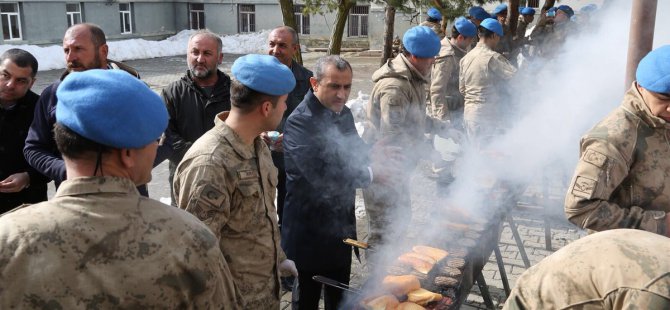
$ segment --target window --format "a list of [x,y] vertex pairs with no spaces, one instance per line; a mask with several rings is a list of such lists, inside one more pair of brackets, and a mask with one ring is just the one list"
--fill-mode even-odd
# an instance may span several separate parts
[[120,23],[121,34],[128,34],[132,33],[132,26],[131,3],[119,3]]
[[68,27],[70,27],[76,24],[82,23],[81,7],[80,3],[67,3],[66,6],[66,11],[67,17]]
[[527,5],[528,7],[537,8],[539,7],[539,0],[528,0],[527,3]]
[[348,37],[367,37],[368,33],[368,18],[369,6],[355,6],[351,8],[349,18]]
[[238,33],[244,33],[255,32],[255,5],[241,4],[238,7],[239,14],[238,21]]
[[306,35],[310,34],[310,16],[308,15],[303,14],[304,5],[294,5],[294,17],[296,28],[295,30],[300,34],[304,34]]
[[4,40],[21,40],[22,38],[21,22],[19,12],[19,7],[18,3],[5,3],[0,5],[0,18],[2,23],[2,27],[3,35]]
[[189,3],[189,11],[190,29],[205,29],[205,24],[204,5],[203,3]]

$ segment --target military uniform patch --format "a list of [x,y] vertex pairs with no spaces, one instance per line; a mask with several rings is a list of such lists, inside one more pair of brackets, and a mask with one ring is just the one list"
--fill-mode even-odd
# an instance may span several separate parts
[[257,172],[258,171],[249,169],[250,170],[238,170],[237,173],[240,180],[242,180],[255,179],[259,177]]
[[591,149],[587,149],[583,157],[583,160],[600,168],[604,166],[607,161],[607,156],[601,153]]
[[572,194],[578,197],[586,198],[587,199],[591,199],[593,195],[597,182],[596,180],[591,179],[581,176],[577,176],[572,189]]
[[[211,184],[207,184],[197,189],[194,197],[199,202],[195,205],[201,205],[215,209],[220,209],[225,201],[227,197],[220,190]],[[202,219],[200,215],[197,216]]]

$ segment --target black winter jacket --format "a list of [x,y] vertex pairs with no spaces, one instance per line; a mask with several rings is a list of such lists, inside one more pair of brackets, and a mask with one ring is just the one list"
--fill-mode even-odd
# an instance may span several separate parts
[[30,186],[22,191],[15,193],[0,193],[0,212],[4,213],[24,203],[34,203],[47,200],[47,183],[48,179],[29,165],[24,156],[23,151],[26,137],[34,116],[35,106],[40,96],[29,90],[24,97],[20,99],[12,109],[8,110],[0,109],[0,182],[13,174],[23,172],[28,172],[30,179]]
[[172,153],[170,157],[171,167],[175,167],[181,160],[186,152],[197,139],[214,126],[214,119],[217,114],[224,111],[229,111],[231,107],[230,98],[230,77],[217,69],[218,79],[209,96],[194,82],[189,71],[179,80],[171,83],[162,90],[161,95],[166,105],[170,118],[166,132],[166,141],[172,148]]

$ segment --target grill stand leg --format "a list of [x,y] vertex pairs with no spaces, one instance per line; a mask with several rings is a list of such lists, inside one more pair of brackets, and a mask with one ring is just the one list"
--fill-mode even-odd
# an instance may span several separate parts
[[548,211],[549,205],[549,189],[548,180],[545,174],[543,178],[543,203],[544,219],[545,241],[545,246],[547,251],[552,251],[551,238],[551,227],[550,227]]
[[495,309],[492,298],[488,289],[488,287],[486,283],[482,273],[480,272],[479,276],[478,276],[476,281],[479,288],[485,304],[488,309]]
[[496,260],[499,270],[504,289],[506,296],[510,296],[510,288],[503,260],[499,246],[496,246],[494,249]]
[[513,236],[518,248],[526,269],[530,267],[530,263],[524,247],[523,243],[519,234],[517,228],[511,215],[507,215],[507,220],[510,226]]

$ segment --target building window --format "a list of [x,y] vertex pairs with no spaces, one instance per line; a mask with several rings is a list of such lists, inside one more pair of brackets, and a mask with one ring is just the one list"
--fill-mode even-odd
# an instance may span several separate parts
[[238,7],[239,14],[238,21],[238,29],[239,33],[244,33],[255,32],[255,5],[241,4]]
[[355,6],[351,8],[349,18],[348,37],[368,37],[368,20],[369,6]]
[[306,35],[310,34],[310,16],[306,14],[303,14],[304,5],[294,5],[294,17],[296,28],[295,30],[300,34],[302,34]]
[[189,6],[190,29],[205,29],[205,24],[204,3],[190,3]]
[[528,7],[537,8],[539,7],[539,0],[528,0],[527,3],[527,5]]
[[67,17],[68,27],[70,27],[76,24],[82,23],[81,7],[80,3],[67,3],[66,6],[66,11]]
[[131,7],[131,3],[119,3],[120,23],[121,34],[128,34],[132,33],[132,20]]
[[21,40],[22,38],[21,19],[20,21],[19,7],[18,3],[5,3],[0,5],[0,18],[2,23],[2,27],[3,35],[4,40]]

